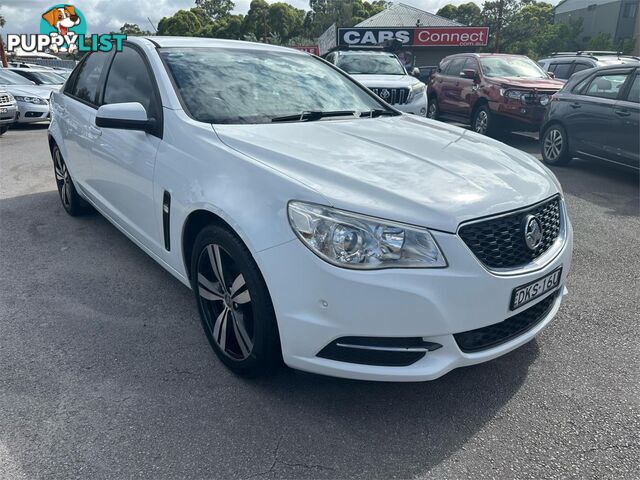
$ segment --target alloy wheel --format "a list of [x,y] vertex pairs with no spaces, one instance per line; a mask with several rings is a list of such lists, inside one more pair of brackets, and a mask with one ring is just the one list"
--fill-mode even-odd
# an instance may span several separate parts
[[484,110],[480,110],[477,115],[475,120],[474,129],[476,133],[486,134],[488,126],[489,120],[488,113]]
[[254,317],[250,293],[246,284],[244,277],[230,255],[219,244],[210,244],[203,249],[198,260],[197,283],[199,299],[205,319],[205,325],[215,343],[224,354],[238,361],[248,358],[253,349],[254,341]]
[[557,160],[560,156],[563,148],[563,137],[561,132],[555,128],[550,129],[545,137],[543,146],[545,155],[549,161],[553,162]]
[[71,190],[70,192],[71,185],[70,176],[68,170],[59,150],[56,147],[54,154],[54,163],[55,177],[62,202],[65,207],[70,207],[71,201]]
[[434,103],[430,103],[428,107],[427,117],[431,119],[435,119],[437,115],[437,107]]

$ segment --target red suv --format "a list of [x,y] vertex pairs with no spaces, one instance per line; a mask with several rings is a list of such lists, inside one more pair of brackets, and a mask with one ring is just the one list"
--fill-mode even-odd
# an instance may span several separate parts
[[434,119],[444,117],[470,124],[475,132],[488,135],[503,131],[524,130],[539,131],[550,96],[562,88],[563,83],[552,78],[528,57],[519,55],[466,53],[449,56],[442,60],[435,74],[431,78],[428,86],[429,104],[427,117]]

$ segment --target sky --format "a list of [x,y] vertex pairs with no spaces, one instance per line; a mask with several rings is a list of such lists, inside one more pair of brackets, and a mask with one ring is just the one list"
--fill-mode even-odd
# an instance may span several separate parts
[[[64,3],[72,4],[81,10],[87,19],[88,27],[88,33],[106,33],[118,30],[125,23],[137,23],[143,29],[151,30],[147,16],[156,25],[162,17],[171,15],[180,9],[190,8],[195,5],[195,0],[68,0]],[[1,33],[39,33],[39,25],[41,14],[53,6],[65,0],[0,0],[0,15],[4,16],[6,24]],[[449,3],[460,4],[470,0],[402,0],[402,3],[408,4],[429,12],[434,13],[441,7]],[[246,13],[251,0],[235,0],[235,13]],[[308,9],[309,0],[280,0],[302,9]],[[278,0],[266,0],[271,3]],[[482,4],[482,0],[475,3]]]

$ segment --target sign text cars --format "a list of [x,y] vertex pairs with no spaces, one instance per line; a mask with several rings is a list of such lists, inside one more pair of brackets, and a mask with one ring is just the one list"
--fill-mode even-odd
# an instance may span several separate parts
[[446,27],[392,28],[376,28],[355,27],[338,29],[338,46],[374,46],[393,39],[399,40],[406,46],[487,46],[489,27]]

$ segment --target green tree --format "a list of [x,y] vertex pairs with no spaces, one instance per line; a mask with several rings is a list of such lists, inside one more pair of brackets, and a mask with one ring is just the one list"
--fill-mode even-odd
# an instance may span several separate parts
[[600,32],[590,39],[588,45],[588,49],[591,50],[609,51],[614,50],[614,46],[609,33]]
[[195,3],[197,7],[202,9],[206,13],[208,17],[214,20],[230,15],[231,12],[235,6],[233,0],[196,0]]
[[269,4],[264,0],[252,0],[247,14],[244,18],[244,31],[245,35],[251,35],[257,39],[263,39],[264,35],[269,35],[268,17],[269,13]]
[[483,24],[482,11],[475,2],[469,2],[468,3],[457,6],[450,4],[446,5],[439,10],[438,9],[437,15],[444,17],[465,25],[474,26],[478,26]]
[[268,23],[270,31],[273,35],[276,35],[280,38],[281,42],[285,42],[289,39],[301,33],[304,20],[305,11],[297,9],[286,3],[278,2],[270,5],[268,11]]
[[203,26],[196,13],[194,13],[193,10],[178,10],[173,16],[162,18],[158,24],[158,35],[184,36],[197,36]]
[[138,24],[129,23],[125,23],[120,29],[120,33],[125,34],[129,36],[146,36],[151,35],[151,32],[144,30],[142,30]]
[[243,15],[228,15],[208,24],[198,32],[198,36],[215,38],[234,39],[239,40],[244,38]]

